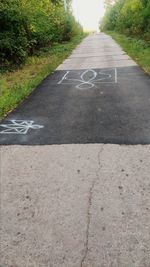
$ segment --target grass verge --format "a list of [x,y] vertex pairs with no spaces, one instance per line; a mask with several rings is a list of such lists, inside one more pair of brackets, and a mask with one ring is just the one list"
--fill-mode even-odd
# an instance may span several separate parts
[[56,69],[58,65],[62,63],[64,59],[70,55],[72,51],[81,41],[86,35],[80,35],[75,37],[69,42],[61,44],[55,44],[51,47],[45,48],[40,51],[38,56],[29,57],[25,65],[21,68],[13,72],[7,72],[0,75],[0,119],[4,117],[7,113],[13,109],[26,97],[32,92],[35,88],[47,75],[51,73]]
[[150,45],[144,41],[140,39],[129,37],[126,36],[122,34],[114,32],[107,32],[107,34],[111,35],[114,40],[117,41],[126,53],[133,58],[137,63],[139,65],[149,74],[150,74]]

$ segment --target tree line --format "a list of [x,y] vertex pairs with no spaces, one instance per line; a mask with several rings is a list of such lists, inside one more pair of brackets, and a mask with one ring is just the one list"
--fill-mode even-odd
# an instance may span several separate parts
[[65,10],[63,0],[0,0],[0,66],[9,66],[15,64],[19,65],[25,62],[28,55],[36,54],[39,49],[43,47],[49,46],[55,42],[61,42],[70,40],[73,36],[82,32],[82,28],[76,21],[72,14],[70,6],[71,2],[70,0],[66,0],[67,6],[67,10]]
[[106,0],[105,3],[106,7],[106,11],[103,19],[101,23],[100,27],[102,31],[115,31],[131,36],[138,37],[145,40],[150,44],[150,0]]

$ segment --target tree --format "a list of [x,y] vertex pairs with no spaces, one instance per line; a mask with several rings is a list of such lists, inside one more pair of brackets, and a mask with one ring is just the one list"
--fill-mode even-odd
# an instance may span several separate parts
[[150,0],[116,0],[114,4],[112,0],[106,0],[105,3],[107,7],[106,12],[101,24],[101,29],[105,31],[106,30],[112,30],[127,34],[127,35],[136,36],[142,38],[143,38],[148,41],[150,41]]
[[70,40],[73,35],[77,34],[82,31],[81,27],[79,25],[75,20],[70,10],[70,6],[71,1],[67,0],[68,7],[66,11],[64,9],[63,0],[7,0],[0,0],[0,59],[1,65],[22,64],[27,57],[27,55],[36,53],[36,51],[43,47],[50,45],[54,42],[61,42],[65,40]]

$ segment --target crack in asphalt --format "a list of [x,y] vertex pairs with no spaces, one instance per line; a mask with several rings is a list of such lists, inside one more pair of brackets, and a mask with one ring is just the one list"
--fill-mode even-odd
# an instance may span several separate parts
[[83,267],[84,263],[86,261],[87,253],[88,255],[89,245],[89,231],[91,219],[91,209],[92,205],[93,193],[94,188],[100,177],[99,178],[99,173],[102,167],[101,162],[101,156],[100,158],[102,151],[103,153],[103,149],[104,145],[103,145],[98,153],[98,171],[96,173],[96,177],[93,181],[89,190],[88,199],[87,217],[87,221],[86,236],[85,249],[83,257],[81,261],[80,267]]

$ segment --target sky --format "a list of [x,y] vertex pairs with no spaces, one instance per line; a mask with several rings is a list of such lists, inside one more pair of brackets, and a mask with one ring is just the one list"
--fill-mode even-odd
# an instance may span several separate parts
[[100,19],[103,16],[104,12],[104,0],[73,0],[72,6],[73,8],[73,12],[78,21],[79,21],[85,30],[98,30],[99,27],[98,27]]

